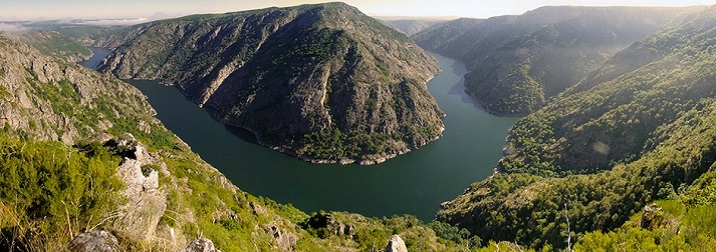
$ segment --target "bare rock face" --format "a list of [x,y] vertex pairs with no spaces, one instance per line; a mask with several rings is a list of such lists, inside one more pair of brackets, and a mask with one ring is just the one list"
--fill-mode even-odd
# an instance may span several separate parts
[[393,235],[389,241],[387,246],[386,247],[385,252],[406,252],[408,251],[404,241],[402,239],[399,235]]
[[343,223],[339,221],[330,213],[318,212],[309,219],[308,224],[310,227],[315,229],[322,228],[326,228],[331,234],[336,235],[352,235],[355,231],[355,226],[348,224]]
[[211,240],[206,238],[200,237],[191,242],[187,247],[187,248],[177,251],[178,252],[220,252],[220,250],[216,249],[213,243]]
[[106,231],[92,231],[83,233],[73,238],[67,245],[68,250],[74,252],[114,252],[125,251],[119,245],[118,239],[113,235]]

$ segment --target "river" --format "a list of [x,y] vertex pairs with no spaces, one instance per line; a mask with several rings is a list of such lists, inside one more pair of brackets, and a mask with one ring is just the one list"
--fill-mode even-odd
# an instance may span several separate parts
[[[376,217],[408,214],[413,215],[424,221],[432,220],[441,202],[453,199],[472,183],[490,176],[500,157],[507,131],[518,118],[498,117],[481,110],[475,100],[463,92],[463,76],[466,72],[465,64],[437,54],[432,54],[438,61],[442,72],[428,83],[428,89],[448,116],[443,119],[445,126],[444,137],[421,148],[379,164],[370,166],[327,164],[312,164],[256,144],[251,134],[239,129],[228,127],[212,119],[207,112],[189,101],[176,88],[160,85],[157,81],[137,80],[127,80],[144,93],[166,127],[184,140],[201,157],[218,169],[243,190],[255,195],[267,197],[284,204],[289,203],[308,213],[319,210],[348,211]],[[99,48],[91,48],[96,56],[82,64],[90,68],[96,68],[98,64],[109,52]]]

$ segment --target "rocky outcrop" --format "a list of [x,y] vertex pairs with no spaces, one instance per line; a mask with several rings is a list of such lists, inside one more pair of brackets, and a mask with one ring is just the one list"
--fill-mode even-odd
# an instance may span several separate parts
[[393,235],[389,241],[387,246],[386,247],[385,252],[408,252],[408,250],[405,243],[399,235]]
[[439,138],[444,128],[441,119],[444,114],[427,90],[426,83],[439,70],[434,60],[404,35],[365,15],[355,8],[342,3],[329,3],[285,8],[274,8],[217,15],[202,15],[159,21],[131,27],[115,40],[123,41],[99,68],[103,70],[125,78],[161,79],[167,84],[176,85],[190,99],[200,106],[210,107],[215,118],[226,124],[244,128],[254,133],[261,144],[313,162],[331,162],[373,164],[420,147]]
[[121,252],[125,251],[119,244],[118,239],[112,234],[106,231],[89,231],[81,234],[73,238],[66,246],[69,251],[74,252]]
[[337,235],[346,235],[350,236],[354,234],[356,229],[354,225],[346,224],[339,221],[335,218],[332,214],[323,212],[318,212],[311,217],[308,221],[309,226],[314,229],[324,228],[328,230],[330,234]]
[[274,242],[272,246],[275,249],[279,251],[296,251],[295,246],[298,240],[298,238],[295,234],[283,231],[278,225],[277,223],[272,221],[264,227],[264,231],[272,237],[273,237]]
[[118,169],[118,176],[125,184],[125,188],[120,192],[129,200],[126,204],[120,207],[119,215],[115,223],[116,228],[123,231],[126,235],[137,240],[145,240],[153,238],[159,222],[165,211],[167,206],[166,194],[159,188],[158,171],[146,167],[146,165],[155,163],[153,159],[149,154],[141,143],[137,142],[132,134],[124,133],[116,142],[115,148],[125,156]]
[[644,206],[643,212],[639,222],[641,228],[646,229],[652,230],[659,227],[663,226],[665,220],[663,208],[662,208],[655,204]]
[[176,252],[221,252],[220,250],[216,249],[213,242],[209,239],[202,237],[200,237],[191,242],[185,249],[179,250]]

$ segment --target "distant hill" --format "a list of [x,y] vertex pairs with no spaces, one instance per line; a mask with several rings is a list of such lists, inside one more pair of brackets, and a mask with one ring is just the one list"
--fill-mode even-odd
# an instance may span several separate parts
[[493,17],[485,20],[459,19],[426,30],[412,37],[421,47],[464,61],[468,66],[468,72],[465,77],[466,92],[478,99],[487,110],[497,115],[526,115],[544,106],[549,99],[582,79],[592,70],[615,53],[649,34],[671,27],[698,8],[612,7],[543,7],[521,15]]
[[447,18],[432,18],[428,17],[422,18],[417,17],[413,18],[407,17],[374,17],[376,18],[385,24],[398,30],[404,33],[409,36],[413,35],[435,25],[447,22],[451,19]]
[[438,70],[435,60],[404,35],[367,16],[354,7],[341,3],[329,3],[285,8],[274,8],[214,15],[197,15],[133,26],[103,42],[107,46],[116,46],[114,52],[100,68],[124,78],[160,79],[179,88],[195,103],[212,108],[217,119],[224,123],[253,131],[261,143],[314,162],[375,163],[419,147],[439,138],[444,128],[441,119],[443,113],[427,90],[426,83]]

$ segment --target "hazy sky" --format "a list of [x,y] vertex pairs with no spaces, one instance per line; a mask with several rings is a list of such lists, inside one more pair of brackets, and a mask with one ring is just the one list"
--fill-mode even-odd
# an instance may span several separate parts
[[[317,3],[326,1],[304,0],[143,0],[0,0],[0,20],[6,21],[13,20],[59,19],[72,18],[140,18],[153,19],[171,17],[196,13],[218,13],[275,6],[289,6],[307,3]],[[509,14],[519,14],[538,7],[548,5],[628,6],[674,6],[697,5],[711,5],[716,4],[716,0],[519,0],[365,0],[345,0],[344,2],[357,7],[369,15],[432,16],[488,17]]]

